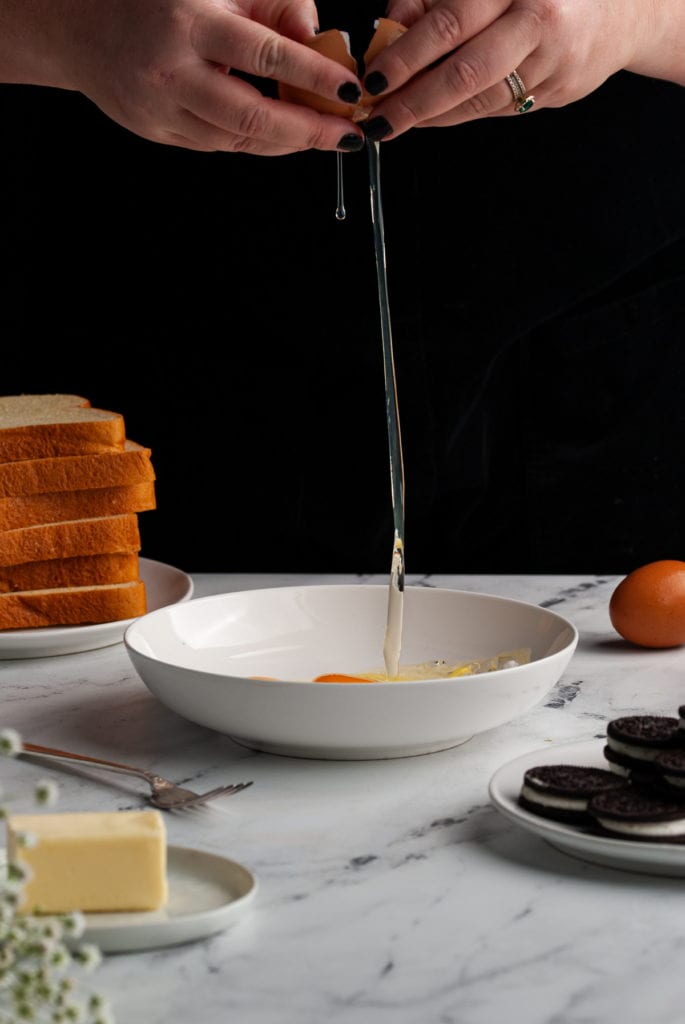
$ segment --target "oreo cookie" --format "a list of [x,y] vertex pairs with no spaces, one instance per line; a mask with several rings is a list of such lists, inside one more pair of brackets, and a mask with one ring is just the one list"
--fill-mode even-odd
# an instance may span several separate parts
[[652,791],[644,791],[633,785],[625,785],[621,788],[603,792],[593,797],[588,804],[588,812],[601,832],[618,839],[656,842],[685,843],[685,804],[658,796]]
[[604,756],[610,764],[612,770],[618,774],[642,777],[654,776],[654,761],[664,751],[676,748],[682,743],[683,733],[679,727],[679,720],[673,717],[645,715],[619,717],[609,722],[607,728],[607,744],[604,749]]
[[681,740],[685,746],[685,705],[681,705],[678,709],[679,719],[679,725]]
[[685,749],[673,749],[661,753],[654,762],[654,768],[658,776],[658,781],[664,791],[670,794],[673,799],[679,799],[685,801]]
[[588,824],[592,819],[587,815],[588,801],[597,794],[623,786],[625,782],[609,770],[573,765],[560,764],[532,767],[525,772],[518,801],[520,806],[537,815],[573,824]]

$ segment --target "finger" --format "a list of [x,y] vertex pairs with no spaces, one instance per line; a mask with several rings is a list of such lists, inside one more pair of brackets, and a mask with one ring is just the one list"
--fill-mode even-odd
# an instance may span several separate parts
[[[373,117],[364,128],[368,137],[374,138],[375,118],[382,118],[383,137],[400,134],[419,123],[440,116],[502,81],[511,70],[521,64],[537,46],[539,32],[536,20],[519,11],[512,9],[439,64],[376,106]],[[403,36],[394,46],[402,42]]]
[[253,9],[252,16],[255,20],[268,25],[280,34],[303,43],[319,30],[319,19],[315,3],[311,0],[282,0],[270,11],[268,21],[259,17],[259,8]]
[[421,17],[425,14],[429,7],[429,4],[423,0],[395,0],[395,2],[389,4],[386,13],[386,17],[399,22],[407,27],[411,26]]
[[[154,137],[153,141],[194,151],[208,153],[220,151],[229,152],[244,151],[230,141],[229,135],[225,134],[222,140],[208,141],[204,143],[177,132],[166,131]],[[294,151],[284,148],[272,147],[263,152],[257,149],[253,151],[256,155],[273,156],[287,155]]]
[[[494,22],[509,6],[511,0],[481,0],[477,3],[469,3],[465,0],[450,0],[434,7],[400,38],[389,47],[383,50],[367,69],[367,78],[370,73],[380,73],[388,83],[387,91],[394,91],[406,84],[411,78],[460,46]],[[373,95],[379,95],[378,91],[371,89]]]
[[354,74],[348,69],[308,47],[244,17],[223,12],[205,20],[203,38],[198,40],[197,52],[208,61],[239,70],[258,77],[277,80],[313,92],[332,100],[355,103],[361,95],[360,83]]
[[209,152],[214,151],[209,147],[205,146],[198,142],[180,133],[166,130],[153,140],[162,144],[174,146],[198,152]]
[[190,110],[179,110],[178,115],[178,134],[182,137],[188,139],[193,145],[185,148],[193,148],[208,152],[238,152],[264,156],[279,156],[296,152],[294,148],[269,141],[241,136],[235,133],[223,130],[215,125],[204,121]]
[[[361,149],[363,145],[363,136],[356,125],[345,118],[320,114],[306,107],[262,96],[253,86],[237,77],[223,74],[203,63],[199,63],[184,74],[177,84],[175,95],[177,102],[202,120],[224,131],[253,142],[266,142],[293,152],[309,149],[334,150],[340,148],[351,149],[350,136],[355,136]],[[346,145],[340,146],[343,137],[348,140]]]
[[[486,117],[520,115],[516,108],[516,104],[511,88],[504,79],[441,115],[421,121],[416,127],[442,127],[453,126]],[[543,108],[550,94],[547,79],[554,69],[554,61],[541,59],[536,53],[517,68],[518,73],[525,86],[526,96],[534,97],[534,105],[531,110],[538,110]]]

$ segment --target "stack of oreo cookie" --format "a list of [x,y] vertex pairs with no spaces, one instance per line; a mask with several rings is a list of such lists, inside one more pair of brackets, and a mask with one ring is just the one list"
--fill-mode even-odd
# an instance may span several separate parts
[[685,704],[679,708],[679,717],[645,715],[621,717],[608,722],[604,754],[608,769],[563,764],[532,767],[525,772],[518,803],[525,809],[541,816],[585,827],[616,838],[657,842],[685,843]]

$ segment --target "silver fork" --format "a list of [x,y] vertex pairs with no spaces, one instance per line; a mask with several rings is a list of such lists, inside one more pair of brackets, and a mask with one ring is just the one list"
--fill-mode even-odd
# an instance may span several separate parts
[[214,798],[238,793],[252,785],[252,781],[217,787],[203,794],[199,794],[181,787],[158,775],[145,770],[116,762],[47,747],[22,741],[22,753],[44,757],[78,762],[113,771],[137,776],[147,781],[151,789],[151,795],[147,798],[155,807],[165,810],[190,808],[201,805]]

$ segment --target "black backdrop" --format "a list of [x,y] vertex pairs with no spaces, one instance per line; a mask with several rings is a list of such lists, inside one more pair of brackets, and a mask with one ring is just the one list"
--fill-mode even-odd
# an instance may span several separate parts
[[[148,142],[125,132],[80,95],[30,87],[0,87],[4,269],[0,310],[3,354],[0,393],[72,392],[125,414],[129,437],[152,448],[159,508],[141,517],[143,553],[194,571],[387,571],[392,537],[379,328],[364,153],[345,156],[347,221],[335,221],[335,155],[312,152],[272,160],[241,155],[193,153]],[[657,557],[685,558],[681,455],[685,433],[685,135],[685,89],[621,72],[591,96],[564,109],[440,130],[417,130],[382,147],[383,190],[407,483],[407,565],[410,572],[620,572]],[[332,6],[321,24],[346,26]]]

